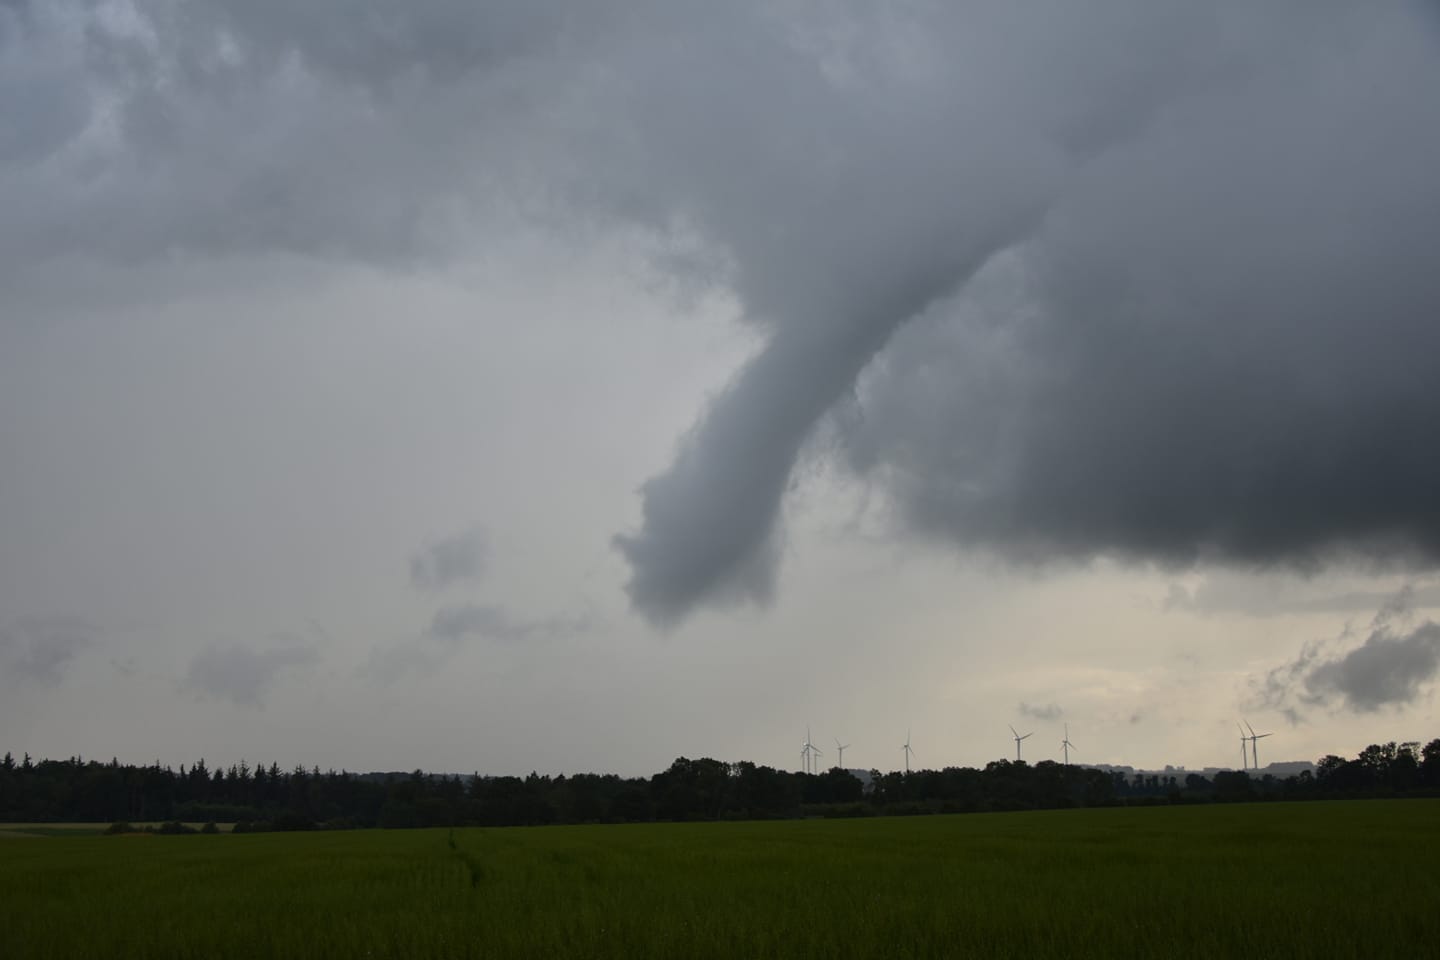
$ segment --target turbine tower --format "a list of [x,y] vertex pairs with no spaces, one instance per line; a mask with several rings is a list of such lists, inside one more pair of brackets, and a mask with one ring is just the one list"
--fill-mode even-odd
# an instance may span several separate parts
[[910,761],[914,753],[910,743],[911,736],[909,728],[907,731],[907,737],[902,747],[904,753],[905,763],[905,768],[907,775],[911,772]]
[[1245,725],[1250,731],[1250,736],[1251,750],[1254,768],[1257,772],[1260,768],[1258,760],[1258,749],[1257,744],[1259,739],[1274,735],[1271,733],[1257,734],[1246,720]]
[[[1067,767],[1069,765],[1068,752],[1074,745],[1068,739],[1068,722],[1065,725],[1065,737],[1062,741],[1062,749],[1064,752],[1064,762]],[[1017,760],[1018,758],[1018,741],[1017,743]]]
[[1015,741],[1017,753],[1016,761],[1021,763],[1021,741],[1033,735],[1033,731],[1024,735],[1019,735],[1013,726],[1010,726]]
[[1249,770],[1249,757],[1247,749],[1247,742],[1249,738],[1246,736],[1244,728],[1237,722],[1237,729],[1240,734],[1240,741],[1242,749],[1242,770]]
[[835,740],[837,747],[837,767],[843,769],[843,751],[851,745],[842,745],[837,737]]

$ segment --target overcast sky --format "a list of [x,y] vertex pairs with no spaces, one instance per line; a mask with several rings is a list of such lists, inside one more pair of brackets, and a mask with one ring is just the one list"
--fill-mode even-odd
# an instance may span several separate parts
[[1014,753],[1007,724],[1034,731],[1025,759],[1056,758],[1067,721],[1078,761],[1199,767],[1237,763],[1237,718],[1269,731],[1261,763],[1440,735],[1440,268],[1440,7],[1428,0],[1039,0],[733,0],[308,0],[0,0],[0,751],[167,762],[273,762],[337,768],[652,773],[682,754],[796,767],[807,723],[829,764],[840,737],[847,766],[898,768],[907,728],[920,765],[979,764]]

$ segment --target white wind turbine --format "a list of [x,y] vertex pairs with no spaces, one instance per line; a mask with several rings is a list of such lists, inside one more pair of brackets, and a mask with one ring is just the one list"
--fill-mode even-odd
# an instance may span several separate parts
[[843,769],[843,751],[849,747],[850,745],[841,744],[837,737],[835,740],[837,747],[837,767]]
[[1244,728],[1237,722],[1237,729],[1240,734],[1240,741],[1242,749],[1242,770],[1249,770],[1249,756],[1247,748],[1247,742],[1249,738],[1246,736]]
[[1251,749],[1254,768],[1257,772],[1260,768],[1258,760],[1258,751],[1257,744],[1258,740],[1273,735],[1273,733],[1257,734],[1246,720],[1245,725],[1250,731],[1250,735]]
[[812,754],[818,754],[818,750],[814,747],[811,741],[810,730],[807,724],[805,740],[803,741],[801,752],[803,773],[811,773],[813,763]]
[[[1069,766],[1068,752],[1074,745],[1068,740],[1068,722],[1065,725],[1065,737],[1062,741],[1062,749],[1064,752],[1064,761],[1065,765]],[[1017,759],[1018,757],[1018,741],[1017,743]]]
[[907,775],[911,772],[910,761],[914,753],[910,743],[911,736],[909,728],[907,729],[907,737],[902,747],[905,759],[905,767]]
[[1033,735],[1033,731],[1024,735],[1019,735],[1013,726],[1010,726],[1015,741],[1017,753],[1017,762],[1021,762],[1021,741]]

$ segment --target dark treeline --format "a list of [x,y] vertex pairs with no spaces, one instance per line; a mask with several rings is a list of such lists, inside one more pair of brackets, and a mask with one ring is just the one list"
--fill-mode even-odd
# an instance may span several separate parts
[[1440,795],[1440,738],[1421,748],[1418,743],[1371,745],[1350,761],[1334,755],[1319,760],[1316,772],[1280,779],[1226,770],[1209,779],[1197,773],[1135,776],[1043,761],[1035,765],[998,759],[982,769],[958,768],[870,774],[870,784],[839,768],[820,774],[796,774],[746,762],[678,759],[666,770],[644,779],[601,775],[498,777],[414,774],[378,776],[238,764],[213,771],[203,761],[178,769],[80,760],[16,760],[8,753],[0,763],[0,822],[236,822],[253,829],[524,825],[948,813],[1148,804]]

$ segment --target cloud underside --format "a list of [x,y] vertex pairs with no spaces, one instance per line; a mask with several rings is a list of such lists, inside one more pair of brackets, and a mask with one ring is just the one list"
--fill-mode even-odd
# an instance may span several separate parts
[[353,16],[341,5],[136,1],[120,12],[63,14],[38,3],[0,7],[0,107],[15,120],[0,137],[0,285],[38,261],[230,255],[275,250],[388,263],[446,257],[504,209],[564,223],[611,223],[693,243],[766,338],[759,352],[707,406],[667,467],[642,486],[640,526],[617,537],[635,609],[658,624],[675,623],[702,605],[767,601],[775,591],[786,498],[802,456],[830,456],[888,495],[909,532],[1026,561],[1107,554],[1147,562],[1317,566],[1345,556],[1432,566],[1440,555],[1439,434],[1440,278],[1440,115],[1440,50],[1434,6],[1415,2],[1106,0],[1097,3],[813,4],[533,0],[462,4],[425,0],[383,17]]

